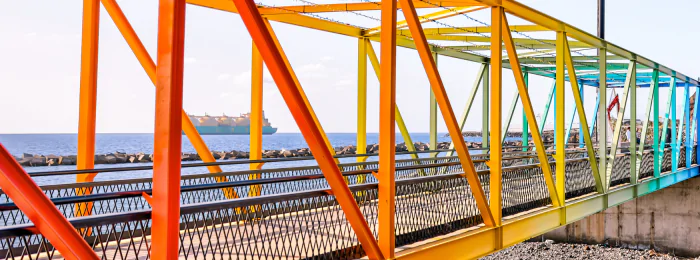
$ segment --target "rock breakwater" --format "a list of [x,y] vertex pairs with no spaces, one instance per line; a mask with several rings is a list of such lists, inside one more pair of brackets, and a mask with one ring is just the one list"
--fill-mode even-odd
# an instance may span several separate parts
[[[27,167],[40,166],[77,165],[77,155],[42,155],[25,153],[15,158],[21,165]],[[145,153],[129,153],[116,152],[111,153],[95,155],[95,164],[114,164],[137,163],[151,163],[153,160],[153,154]],[[309,148],[297,148],[299,149],[264,150],[262,153],[262,158],[277,158],[300,157],[313,156]],[[231,151],[216,151],[212,152],[213,157],[217,160],[248,159],[250,157],[248,151],[241,151],[233,150]],[[357,147],[353,145],[341,146],[334,148],[337,155],[352,155],[357,154]],[[184,153],[180,156],[182,161],[200,161],[201,159],[197,153]],[[379,150],[379,144],[366,145],[365,154],[377,154]],[[431,149],[428,143],[416,142],[414,145],[417,151],[427,151]],[[408,152],[408,146],[404,143],[400,143],[396,145],[396,152]],[[437,145],[437,150],[442,150],[449,149],[450,142],[442,142]],[[482,147],[481,142],[467,142],[467,147],[471,149]],[[504,146],[521,146],[521,142],[506,142]]]

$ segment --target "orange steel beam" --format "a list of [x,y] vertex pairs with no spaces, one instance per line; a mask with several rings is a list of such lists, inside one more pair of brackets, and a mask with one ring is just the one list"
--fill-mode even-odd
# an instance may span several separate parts
[[395,0],[383,0],[381,11],[380,58],[380,76],[379,118],[380,122],[379,129],[379,163],[378,194],[379,198],[378,211],[379,245],[383,256],[387,259],[393,259],[395,248],[395,195],[396,191],[395,178],[395,119],[396,97],[396,34],[397,4]]
[[431,54],[430,47],[422,30],[422,26],[413,4],[410,0],[400,0],[400,3],[407,8],[402,8],[403,13],[407,21],[415,42],[416,47],[430,82],[431,87],[436,97],[441,112],[453,142],[467,179],[484,222],[488,226],[494,226],[495,224],[489,205],[480,182],[470,155],[465,143],[451,105],[435,63]]
[[[112,19],[139,62],[144,69],[149,78],[155,86],[156,80],[156,65],[126,17],[115,0],[101,0],[104,7]],[[188,138],[203,162],[214,162],[216,161],[211,152],[206,145],[189,118],[186,112],[183,109],[181,112],[182,130]],[[223,188],[225,196],[230,199],[238,197],[234,189],[228,188]],[[222,172],[221,168],[217,165],[211,165],[206,167],[210,173],[217,173]],[[217,182],[225,182],[229,180],[225,177],[217,177]]]
[[[501,226],[502,218],[502,141],[500,137],[502,130],[502,44],[502,29],[504,26],[501,18],[503,15],[502,8],[498,7],[491,7],[492,32],[491,35],[491,65],[493,69],[491,74],[490,105],[490,129],[489,133],[491,137],[489,141],[489,159],[488,164],[490,171],[490,191],[490,207],[496,226]],[[498,244],[499,248],[503,245]],[[497,239],[498,242],[503,239]]]
[[[253,42],[252,45],[251,89],[251,100],[250,123],[250,147],[249,160],[258,160],[262,159],[262,137],[263,115],[263,109],[262,105],[263,99],[263,62],[259,52],[255,44]],[[261,192],[261,185],[251,185],[249,192],[249,196],[259,196]],[[252,163],[250,166],[250,170],[258,170],[262,168],[263,163]],[[248,178],[252,180],[261,178],[261,174],[250,174]]]
[[251,0],[233,0],[235,5],[254,42],[258,48],[264,61],[303,135],[319,166],[328,182],[333,194],[344,212],[347,219],[351,225],[365,251],[370,259],[383,259],[379,246],[343,177],[337,164],[333,159],[333,155],[327,148],[321,131],[315,122],[309,107],[307,107],[298,85],[295,81],[290,68],[285,61],[272,36],[271,30],[258,11],[255,3]]
[[185,31],[185,0],[159,0],[157,61],[156,76],[156,97],[154,143],[152,218],[152,237],[151,252],[154,260],[177,259],[179,252],[180,189],[181,167],[182,121],[181,115],[183,99],[184,42]]
[[[304,102],[304,104],[310,112],[313,120],[316,126],[320,131],[321,137],[322,137],[327,148],[332,155],[336,155],[335,150],[331,144],[316,115],[302,87],[296,75],[293,70],[289,61],[275,33],[267,19],[263,19],[263,23],[264,22],[272,38],[274,43],[280,54],[282,59],[291,75],[294,82]],[[334,158],[336,164],[340,163],[338,159]]]
[[502,8],[499,8],[502,16],[502,33],[509,60],[524,110],[536,150],[538,158],[545,182],[546,182],[552,203],[556,207],[561,206],[562,202],[560,201],[552,175],[548,157],[541,137],[532,105],[524,78],[514,42],[509,28],[507,19]]
[[[366,2],[362,3],[345,3],[327,4],[305,5],[276,6],[274,7],[259,7],[259,10],[262,15],[287,14],[294,13],[314,13],[337,12],[362,11],[369,11],[380,10],[382,4],[379,2]],[[430,8],[445,7],[470,6],[474,5],[479,6],[483,6],[483,4],[476,2],[469,3],[446,1],[435,3],[427,3],[422,0],[413,0],[415,8]],[[400,3],[398,8],[401,8]]]
[[[78,138],[77,146],[78,150],[77,155],[77,170],[94,169],[95,142],[95,133],[97,86],[98,52],[99,40],[99,24],[100,4],[99,0],[83,0],[83,14],[82,35],[81,58],[79,115]],[[80,216],[91,215],[93,205],[92,201],[87,203],[79,203],[75,205],[76,211],[76,216]],[[76,175],[76,182],[92,182],[98,173],[90,173]],[[86,195],[92,193],[92,187],[76,188],[76,195]]]
[[0,146],[0,187],[4,193],[8,196],[36,227],[42,235],[50,241],[52,246],[60,252],[62,256],[68,259],[99,259],[93,250],[85,241],[77,231],[42,191],[39,187],[5,148],[1,143]]

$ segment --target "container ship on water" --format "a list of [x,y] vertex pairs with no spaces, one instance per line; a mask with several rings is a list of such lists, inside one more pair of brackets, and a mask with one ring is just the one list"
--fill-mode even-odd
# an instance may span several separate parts
[[[202,116],[189,115],[190,119],[199,133],[202,135],[250,135],[250,112],[236,117],[231,117],[224,114],[221,116],[210,116],[206,114]],[[265,118],[263,111],[263,124],[262,131],[263,135],[270,135],[277,132],[277,128],[271,126],[267,118]]]

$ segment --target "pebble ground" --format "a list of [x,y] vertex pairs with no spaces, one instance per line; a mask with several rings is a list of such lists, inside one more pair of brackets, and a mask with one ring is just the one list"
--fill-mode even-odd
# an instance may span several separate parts
[[608,260],[627,259],[661,259],[665,260],[670,259],[696,259],[700,260],[700,257],[696,258],[686,258],[673,256],[668,254],[658,253],[653,250],[639,250],[609,247],[604,245],[591,245],[577,244],[557,243],[550,240],[543,242],[524,242],[480,259],[485,260],[524,260],[535,259],[539,260],[560,259],[604,259]]

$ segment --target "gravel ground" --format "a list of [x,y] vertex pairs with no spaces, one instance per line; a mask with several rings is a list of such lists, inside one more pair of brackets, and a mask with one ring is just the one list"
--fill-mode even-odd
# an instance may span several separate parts
[[613,248],[603,245],[594,245],[555,243],[550,240],[543,242],[524,242],[480,259],[485,260],[518,260],[535,259],[539,260],[546,259],[611,259],[609,260],[618,259],[693,259],[695,258],[687,258],[677,257],[666,254],[658,253],[652,250],[638,250],[619,248]]

